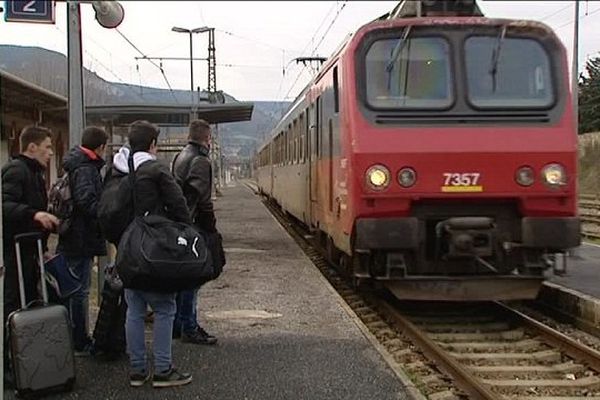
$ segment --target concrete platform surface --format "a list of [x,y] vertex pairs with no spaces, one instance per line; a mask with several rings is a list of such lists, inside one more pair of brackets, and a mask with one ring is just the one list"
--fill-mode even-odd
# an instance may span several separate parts
[[557,284],[580,292],[587,295],[600,299],[600,245],[588,243],[584,243],[578,248],[574,252],[568,259],[567,275],[563,276],[551,276],[550,281]]
[[[219,338],[217,346],[203,346],[174,342],[174,362],[180,369],[193,372],[193,384],[178,388],[154,389],[148,384],[140,388],[129,388],[128,383],[128,364],[125,359],[115,362],[100,362],[90,358],[77,360],[77,382],[75,392],[47,397],[51,399],[306,399],[402,399],[409,398],[403,385],[362,333],[352,317],[347,313],[324,279],[262,205],[258,197],[242,184],[225,189],[216,203],[218,226],[224,237],[228,263],[222,277],[200,289],[200,318],[206,330]],[[15,397],[10,391],[4,391],[6,400]]]

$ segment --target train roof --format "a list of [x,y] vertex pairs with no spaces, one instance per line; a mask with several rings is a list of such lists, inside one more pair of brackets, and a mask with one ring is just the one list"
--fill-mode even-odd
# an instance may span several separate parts
[[[541,21],[485,17],[474,0],[471,12],[443,14],[429,15],[418,17],[414,16],[418,7],[416,3],[428,3],[423,0],[404,0],[394,10],[362,26],[354,33],[349,34],[322,66],[316,76],[312,78],[290,105],[280,120],[271,131],[267,141],[260,146],[259,152],[278,134],[287,119],[304,99],[311,86],[320,79],[335,62],[344,49],[356,46],[366,34],[374,30],[404,26],[440,26],[444,25],[459,26],[473,25],[488,26],[505,26],[519,30],[526,31],[536,30],[552,36],[555,40],[559,40],[553,30]],[[439,3],[448,3],[451,1],[442,1]]]

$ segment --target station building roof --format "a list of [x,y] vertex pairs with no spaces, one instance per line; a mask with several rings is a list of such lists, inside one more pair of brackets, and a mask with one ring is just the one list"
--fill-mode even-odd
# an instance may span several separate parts
[[35,120],[42,121],[45,119],[42,114],[46,114],[60,120],[65,120],[69,117],[66,108],[67,102],[67,98],[43,88],[5,71],[0,69],[0,101],[3,106],[3,113],[34,111],[28,116]]
[[95,105],[86,107],[86,115],[88,122],[111,123],[115,126],[122,126],[138,120],[146,120],[152,123],[163,126],[188,126],[192,109],[196,113],[197,117],[203,119],[212,124],[232,122],[248,121],[252,118],[253,102],[236,102],[222,104],[201,103],[196,105],[167,105],[163,104],[119,105]]

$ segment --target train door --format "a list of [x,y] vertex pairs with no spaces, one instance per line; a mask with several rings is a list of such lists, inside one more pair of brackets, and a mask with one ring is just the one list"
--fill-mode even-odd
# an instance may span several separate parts
[[321,102],[320,97],[310,106],[309,118],[310,124],[310,206],[311,224],[316,226],[317,219],[318,198],[319,178],[319,170],[318,166],[319,162],[320,144],[320,104]]
[[329,119],[328,124],[328,150],[327,159],[328,171],[328,209],[330,213],[333,213],[333,189],[334,185],[333,178],[333,158],[334,154],[333,149],[333,132],[332,119]]
[[274,147],[275,149],[274,143],[274,139],[269,146],[269,154],[268,152],[269,160],[269,177],[270,181],[269,192],[268,192],[270,196],[274,196]]

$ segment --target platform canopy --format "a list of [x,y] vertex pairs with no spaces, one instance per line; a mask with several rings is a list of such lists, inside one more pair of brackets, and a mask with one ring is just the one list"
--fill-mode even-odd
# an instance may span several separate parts
[[193,108],[197,118],[203,119],[212,124],[232,122],[248,121],[252,118],[253,102],[235,102],[222,104],[201,103],[197,105],[161,105],[157,104],[129,105],[98,105],[86,107],[86,116],[88,123],[110,123],[114,126],[122,126],[127,125],[137,120],[145,120],[161,126],[188,126]]
[[0,103],[2,107],[3,118],[7,118],[8,114],[18,114],[34,121],[43,122],[46,118],[51,117],[56,118],[63,121],[67,119],[67,113],[65,108],[67,103],[66,98],[0,69]]

